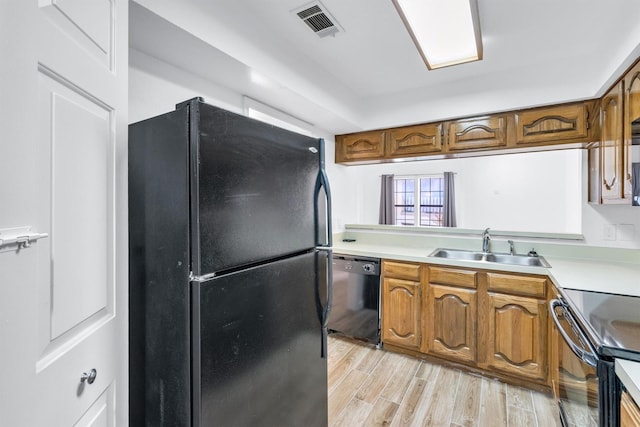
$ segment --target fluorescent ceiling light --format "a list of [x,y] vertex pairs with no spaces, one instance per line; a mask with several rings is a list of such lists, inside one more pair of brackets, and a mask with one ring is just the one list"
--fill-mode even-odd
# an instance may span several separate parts
[[477,0],[392,0],[428,68],[434,69],[482,59],[482,46],[477,5]]

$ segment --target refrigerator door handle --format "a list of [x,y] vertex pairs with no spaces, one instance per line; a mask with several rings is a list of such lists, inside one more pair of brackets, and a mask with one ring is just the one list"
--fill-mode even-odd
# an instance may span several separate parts
[[[319,247],[332,247],[331,193],[328,177],[326,173],[325,162],[325,140],[321,138],[319,139],[320,151],[320,170],[316,181],[314,195],[314,209],[315,217],[316,239],[316,245]],[[326,218],[326,230],[322,231],[320,229],[318,198],[321,189],[324,189],[326,200],[326,210],[325,214]]]
[[324,253],[327,259],[327,266],[326,270],[327,278],[327,299],[326,306],[322,307],[322,304],[320,300],[319,280],[318,278],[322,276],[320,272],[317,272],[316,281],[316,296],[318,299],[318,303],[322,309],[321,314],[322,344],[321,342],[321,358],[327,358],[328,319],[331,312],[333,297],[333,277],[332,254],[331,249],[318,248],[318,254]]

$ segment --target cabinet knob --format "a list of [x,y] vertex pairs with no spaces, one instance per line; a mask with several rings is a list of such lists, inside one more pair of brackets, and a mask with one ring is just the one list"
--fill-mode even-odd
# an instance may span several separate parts
[[95,380],[97,373],[96,369],[91,369],[88,373],[86,372],[82,374],[80,379],[81,383],[87,382],[88,384],[92,384]]

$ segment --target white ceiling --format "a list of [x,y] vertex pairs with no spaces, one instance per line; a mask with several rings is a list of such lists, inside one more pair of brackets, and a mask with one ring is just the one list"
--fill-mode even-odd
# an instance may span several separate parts
[[338,133],[401,125],[588,98],[599,96],[640,53],[640,2],[636,0],[477,0],[485,55],[482,61],[429,71],[422,61],[390,0],[321,0],[324,5],[345,31],[333,37],[319,38],[291,12],[308,2],[303,0],[135,0],[130,9],[130,46],[136,50],[189,70],[202,77],[277,108],[329,132]]

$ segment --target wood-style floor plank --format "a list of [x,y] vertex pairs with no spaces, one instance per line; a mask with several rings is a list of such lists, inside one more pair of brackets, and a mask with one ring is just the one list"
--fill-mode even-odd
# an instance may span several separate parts
[[356,398],[352,398],[347,405],[342,411],[333,424],[336,427],[345,427],[362,426],[366,425],[365,422],[371,410],[371,405]]
[[507,384],[507,405],[512,406],[529,411],[533,411],[532,391],[520,387],[509,385]]
[[352,345],[350,349],[340,358],[332,364],[328,364],[328,384],[338,384],[342,378],[350,372],[361,360],[368,352],[367,348],[357,345]]
[[458,388],[458,384],[461,372],[450,368],[441,367],[439,374],[432,390],[431,396],[429,396],[429,406],[425,417],[424,417],[422,425],[431,426],[439,426],[448,427],[451,423],[452,414],[455,402],[455,398]]
[[425,414],[428,406],[428,399],[424,398],[425,393],[430,395],[429,383],[423,379],[413,378],[402,402],[391,425],[392,427],[409,426],[419,424],[422,415]]
[[399,359],[393,353],[385,352],[384,357],[379,362],[373,370],[368,372],[370,374],[368,379],[363,386],[358,392],[357,397],[362,400],[371,403],[375,402],[381,395],[391,377],[395,375],[398,368]]
[[371,348],[362,359],[355,368],[356,369],[367,373],[371,373],[374,370],[386,353],[385,351]]
[[551,396],[506,384],[404,355],[377,349],[370,345],[340,337],[329,336],[329,426],[433,426],[456,427],[560,427],[556,404]]
[[389,358],[394,362],[395,366],[393,373],[383,390],[380,396],[386,399],[400,404],[404,396],[410,383],[420,364],[420,361],[412,357],[404,355],[388,352],[389,355],[393,355]]
[[512,406],[508,406],[508,423],[509,427],[529,427],[537,425],[535,414],[531,411],[525,410],[518,407]]
[[357,391],[368,377],[368,375],[356,370],[351,370],[333,390],[329,391],[328,398],[328,414],[329,422],[333,423],[349,403]]
[[399,407],[397,403],[389,401],[380,397],[374,404],[371,412],[368,417],[362,425],[367,427],[390,426],[396,414]]
[[534,408],[538,425],[542,427],[544,426],[555,427],[561,427],[558,412],[558,408],[557,404],[551,396],[547,396],[540,393],[533,393]]
[[453,411],[452,423],[464,427],[473,427],[477,426],[481,395],[482,378],[470,375],[461,375]]
[[488,427],[507,426],[506,400],[505,389],[505,384],[498,381],[486,379],[482,378],[481,401],[478,422],[478,427]]

